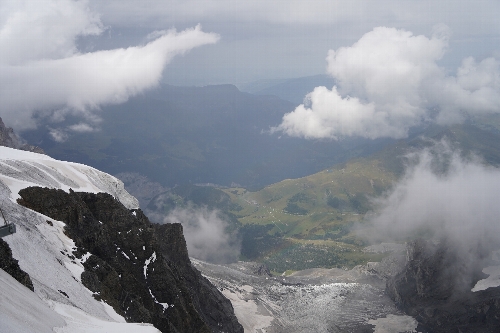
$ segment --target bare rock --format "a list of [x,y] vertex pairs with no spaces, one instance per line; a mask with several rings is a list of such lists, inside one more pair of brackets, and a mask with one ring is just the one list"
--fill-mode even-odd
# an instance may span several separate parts
[[421,239],[408,244],[408,260],[404,269],[398,274],[387,281],[386,292],[405,313],[416,318],[419,323],[417,331],[425,333],[452,333],[467,332],[488,333],[498,332],[500,325],[500,286],[477,292],[472,292],[471,289],[478,280],[485,277],[481,272],[481,265],[482,253],[477,253],[476,260],[470,260],[470,251],[466,257],[458,249],[445,241],[435,244]]

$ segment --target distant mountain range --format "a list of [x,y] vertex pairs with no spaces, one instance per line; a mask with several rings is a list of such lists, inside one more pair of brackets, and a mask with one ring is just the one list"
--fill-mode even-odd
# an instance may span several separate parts
[[[51,123],[44,119],[38,119],[39,125],[37,129],[23,132],[22,136],[27,140],[42,147],[49,155],[59,159],[74,161],[90,165],[112,174],[124,172],[137,172],[165,186],[202,183],[211,183],[229,186],[234,183],[254,190],[283,179],[300,177],[316,172],[354,156],[363,156],[379,149],[390,140],[376,140],[352,139],[339,142],[333,141],[312,141],[269,133],[270,127],[278,125],[285,113],[293,111],[294,104],[272,95],[256,95],[242,92],[232,85],[197,87],[177,87],[168,85],[131,99],[124,104],[105,106],[100,114],[103,120],[96,131],[80,133],[68,131],[69,137],[64,143],[54,142],[49,133],[51,128],[66,128],[78,121],[70,117],[61,123]],[[294,82],[285,82],[283,88]]]
[[298,78],[269,80],[261,80],[241,85],[240,89],[245,92],[248,92],[257,95],[272,95],[277,96],[284,100],[291,102],[295,105],[302,104],[305,97],[308,93],[312,92],[315,87],[324,86],[330,89],[337,83],[331,76],[321,74],[317,75]]

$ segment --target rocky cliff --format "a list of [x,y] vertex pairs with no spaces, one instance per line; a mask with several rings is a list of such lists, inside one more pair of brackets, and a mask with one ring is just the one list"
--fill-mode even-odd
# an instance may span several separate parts
[[419,323],[417,331],[425,333],[492,332],[498,332],[500,327],[500,286],[475,292],[471,291],[477,281],[486,277],[481,271],[484,255],[476,249],[471,257],[471,250],[461,254],[460,249],[445,241],[435,244],[421,239],[408,244],[408,260],[404,270],[388,280],[386,292],[405,313],[416,318]]
[[129,322],[150,322],[162,332],[243,332],[243,329],[235,317],[231,303],[195,269],[191,266],[182,232],[182,226],[177,224],[155,225],[150,223],[141,210],[129,210],[109,194],[76,192],[36,187],[30,187],[20,191],[19,204],[66,223],[65,233],[74,241],[77,248],[73,253],[66,253],[67,257],[81,260],[85,269],[81,276],[82,283],[93,292],[94,298],[104,300]]

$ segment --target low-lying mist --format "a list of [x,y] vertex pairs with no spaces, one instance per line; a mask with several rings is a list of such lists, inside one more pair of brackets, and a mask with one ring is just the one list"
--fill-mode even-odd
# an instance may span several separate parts
[[[463,279],[467,275],[478,274],[492,251],[500,248],[500,195],[500,169],[486,165],[477,157],[472,156],[465,157],[444,140],[428,148],[408,155],[408,164],[406,173],[385,196],[374,200],[374,212],[366,216],[365,227],[370,226],[360,233],[372,242],[391,241],[399,242],[419,238],[432,241],[446,247],[448,253],[453,253],[453,260],[458,263],[451,265],[458,269],[457,278]],[[472,284],[472,279],[466,279]]]
[[485,165],[476,157],[463,158],[459,151],[453,150],[447,142],[442,141],[429,148],[408,155],[408,164],[406,174],[393,188],[387,195],[374,201],[377,213],[369,218],[376,231],[376,237],[400,240],[417,233],[438,238],[446,237],[460,242],[469,243],[475,241],[483,241],[490,238],[499,238],[500,224],[498,220],[500,213],[500,169]]
[[184,234],[186,240],[189,256],[205,261],[213,263],[228,263],[237,261],[239,257],[241,248],[241,241],[235,233],[228,231],[228,224],[221,216],[219,210],[211,210],[205,207],[200,207],[189,206],[185,208],[177,207],[162,219],[161,223],[182,223]]

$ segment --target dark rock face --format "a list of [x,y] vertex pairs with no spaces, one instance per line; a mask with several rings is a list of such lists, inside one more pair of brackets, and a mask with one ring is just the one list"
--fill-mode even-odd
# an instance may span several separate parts
[[14,133],[13,129],[6,127],[0,116],[0,146],[4,146],[17,149],[38,153],[45,154],[44,150],[42,148],[24,143],[20,140],[18,136]]
[[425,333],[457,332],[500,332],[500,287],[492,288],[476,292],[471,291],[477,281],[486,277],[481,271],[481,256],[479,255],[476,261],[464,256],[448,243],[442,242],[438,245],[422,240],[412,242],[408,246],[408,261],[403,271],[387,281],[386,291],[401,309],[409,315],[415,317],[419,323],[417,331]]
[[[205,323],[207,323],[214,331],[235,332],[243,332],[242,328],[239,324],[234,316],[234,311],[230,302],[196,269],[192,267],[188,254],[186,244],[182,232],[182,224],[152,224],[158,236],[162,241],[159,245],[161,253],[166,257],[173,261],[174,265],[179,269],[180,273],[189,289],[193,304]],[[227,313],[231,313],[234,318],[229,331],[222,328],[222,323],[227,322]]]
[[2,269],[14,278],[19,282],[28,288],[32,291],[35,291],[30,276],[19,267],[17,260],[12,257],[12,252],[8,244],[4,240],[0,238],[0,268]]
[[237,322],[231,303],[192,266],[189,260],[181,225],[174,224],[158,225],[151,224],[141,210],[129,210],[108,194],[77,193],[70,190],[69,194],[61,190],[33,187],[20,190],[20,204],[67,224],[65,231],[68,236],[73,239],[78,248],[73,254],[80,259],[87,252],[91,253],[84,265],[85,269],[81,277],[83,284],[94,293],[95,298],[104,300],[129,322],[149,322],[163,332],[243,332],[242,326]]
[[255,274],[261,276],[265,275],[266,276],[272,277],[272,275],[268,267],[264,264],[262,264],[255,268],[254,273]]

